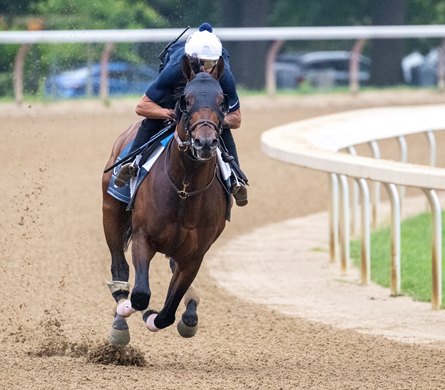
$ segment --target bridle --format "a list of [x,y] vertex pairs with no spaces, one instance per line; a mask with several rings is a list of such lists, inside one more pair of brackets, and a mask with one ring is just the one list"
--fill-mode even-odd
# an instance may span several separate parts
[[218,138],[221,134],[223,129],[223,123],[220,119],[218,124],[213,121],[208,119],[202,119],[204,120],[199,120],[192,124],[188,121],[184,123],[184,128],[185,134],[187,139],[185,141],[181,139],[176,129],[175,132],[174,137],[178,145],[178,150],[185,152],[190,149],[192,152],[192,156],[196,157],[194,153],[194,143],[195,141],[192,135],[193,132],[201,127],[206,126],[213,128],[218,135]]
[[[199,159],[196,154],[195,141],[193,137],[193,132],[201,127],[208,126],[216,132],[218,140],[223,130],[224,116],[228,110],[228,100],[225,94],[222,104],[218,105],[217,103],[211,104],[199,102],[198,97],[192,106],[188,109],[185,94],[183,94],[178,101],[178,108],[182,114],[181,120],[186,139],[181,139],[177,127],[174,134],[174,138],[177,144],[179,151],[184,152],[190,150],[191,154],[185,154],[190,158],[198,162],[204,163],[208,161]],[[211,180],[207,185],[200,189],[188,193],[187,188],[189,184],[184,177],[182,184],[183,188],[179,189],[173,182],[168,173],[167,164],[170,155],[171,143],[168,146],[166,157],[164,161],[164,169],[170,185],[180,198],[184,200],[190,197],[198,194],[210,188],[215,179],[217,173],[218,167],[216,163]],[[200,119],[194,122],[191,121],[193,115],[203,109],[209,109],[215,113],[218,119],[218,122],[208,119]]]
[[[195,105],[188,109],[185,96],[183,93],[178,102],[178,107],[182,114],[181,119],[187,140],[182,140],[176,129],[174,136],[180,151],[186,151],[190,149],[194,157],[196,158],[194,146],[194,139],[192,135],[193,132],[201,127],[206,126],[211,127],[217,134],[219,138],[223,130],[224,116],[228,110],[228,100],[226,95],[224,95],[224,99],[221,107],[216,106],[216,104],[213,106],[207,104],[203,105]],[[194,114],[204,108],[209,109],[214,112],[215,112],[218,118],[218,124],[209,119],[201,119],[191,124],[191,119]]]

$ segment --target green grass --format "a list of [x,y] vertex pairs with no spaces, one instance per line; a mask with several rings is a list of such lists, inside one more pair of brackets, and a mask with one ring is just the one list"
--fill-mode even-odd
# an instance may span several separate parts
[[[427,302],[431,301],[432,271],[432,225],[430,213],[425,213],[406,220],[402,222],[401,231],[401,294],[411,296],[414,300]],[[371,233],[371,280],[380,285],[386,287],[390,287],[390,262],[391,246],[390,228],[384,228]],[[359,266],[360,262],[360,241],[353,241],[351,244],[351,257],[354,265]],[[444,231],[445,212],[442,215],[442,231]],[[443,292],[441,301],[445,302],[445,295]],[[444,251],[444,240],[442,240],[442,254]],[[444,280],[444,269],[442,272],[442,280]]]
[[[276,96],[299,96],[312,95],[314,96],[333,95],[337,94],[342,95],[347,95],[351,93],[348,86],[337,86],[330,88],[315,88],[306,83],[298,88],[292,89],[276,90]],[[417,91],[421,90],[428,91],[438,91],[438,89],[433,87],[429,88],[423,87],[415,87],[403,85],[387,87],[384,88],[365,86],[360,87],[359,94],[369,92],[408,91]],[[62,100],[66,101],[87,100],[100,100],[100,97],[85,97],[74,99],[53,99],[45,97],[41,91],[35,94],[28,94],[25,90],[24,102],[29,102],[33,103],[38,102],[47,103],[56,102]],[[241,87],[237,87],[237,91],[241,98],[244,97],[266,96],[267,94],[266,89],[258,90],[252,90]],[[122,97],[113,96],[109,98],[111,101],[125,99],[139,99],[141,95],[127,95]],[[5,96],[0,96],[0,103],[10,103],[15,101],[11,91],[11,95]]]

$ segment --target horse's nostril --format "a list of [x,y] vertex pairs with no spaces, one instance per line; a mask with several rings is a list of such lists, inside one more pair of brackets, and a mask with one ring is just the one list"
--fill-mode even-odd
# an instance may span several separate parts
[[195,146],[199,148],[202,147],[202,141],[199,139],[195,139],[194,142]]
[[216,148],[218,145],[218,141],[217,139],[213,139],[211,143],[211,147],[214,148]]

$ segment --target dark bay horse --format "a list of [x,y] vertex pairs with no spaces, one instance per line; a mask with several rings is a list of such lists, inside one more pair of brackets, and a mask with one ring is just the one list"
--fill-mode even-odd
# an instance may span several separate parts
[[[103,194],[103,226],[112,261],[111,267],[112,281],[108,283],[117,306],[109,341],[116,345],[127,345],[130,339],[126,318],[136,311],[141,311],[144,322],[149,330],[156,331],[172,325],[175,320],[175,314],[182,297],[187,308],[178,324],[178,331],[184,337],[191,337],[197,332],[198,318],[196,312],[199,298],[191,285],[197,274],[205,254],[224,229],[228,202],[225,191],[217,178],[219,168],[217,164],[216,153],[222,128],[224,115],[227,109],[227,103],[218,81],[224,69],[222,57],[210,74],[194,72],[189,60],[185,58],[182,66],[187,83],[178,104],[182,115],[176,126],[174,137],[155,163],[137,191],[132,212],[126,210],[127,205],[106,193],[112,172],[105,173],[102,180]],[[169,257],[172,274],[163,309],[157,312],[148,308],[150,299],[149,272],[150,261],[158,251]],[[112,165],[125,146],[133,139],[138,126],[134,124],[116,140],[107,166]],[[129,279],[129,268],[124,252],[131,238],[132,242],[132,257],[135,273],[134,285],[130,296]]]

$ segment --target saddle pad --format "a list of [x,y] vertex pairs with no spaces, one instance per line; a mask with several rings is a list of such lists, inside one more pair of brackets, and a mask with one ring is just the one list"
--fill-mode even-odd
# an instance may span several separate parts
[[[140,184],[147,175],[150,169],[170,141],[173,137],[172,133],[160,142],[160,146],[153,153],[141,169],[139,169],[137,177],[130,180],[125,186],[119,187],[115,186],[115,180],[120,168],[120,164],[113,169],[109,185],[108,186],[107,193],[122,202],[128,204],[131,202],[132,196],[135,192]],[[128,144],[121,152],[115,162],[122,160],[129,152],[131,144]]]
[[[120,167],[119,165],[113,169],[112,176],[107,191],[109,194],[118,200],[124,202],[132,209],[133,198],[136,193],[139,186],[148,174],[150,170],[165,148],[173,137],[173,134],[171,134],[161,141],[159,146],[153,153],[143,166],[139,169],[137,177],[133,178],[123,187],[116,187],[115,182],[116,176],[119,171]],[[230,165],[222,160],[220,148],[217,148],[217,159],[223,181],[223,182],[227,182],[231,174],[231,170]],[[118,162],[127,155],[131,145],[127,145],[122,151],[116,160]],[[230,183],[225,183],[225,185],[230,187]]]

